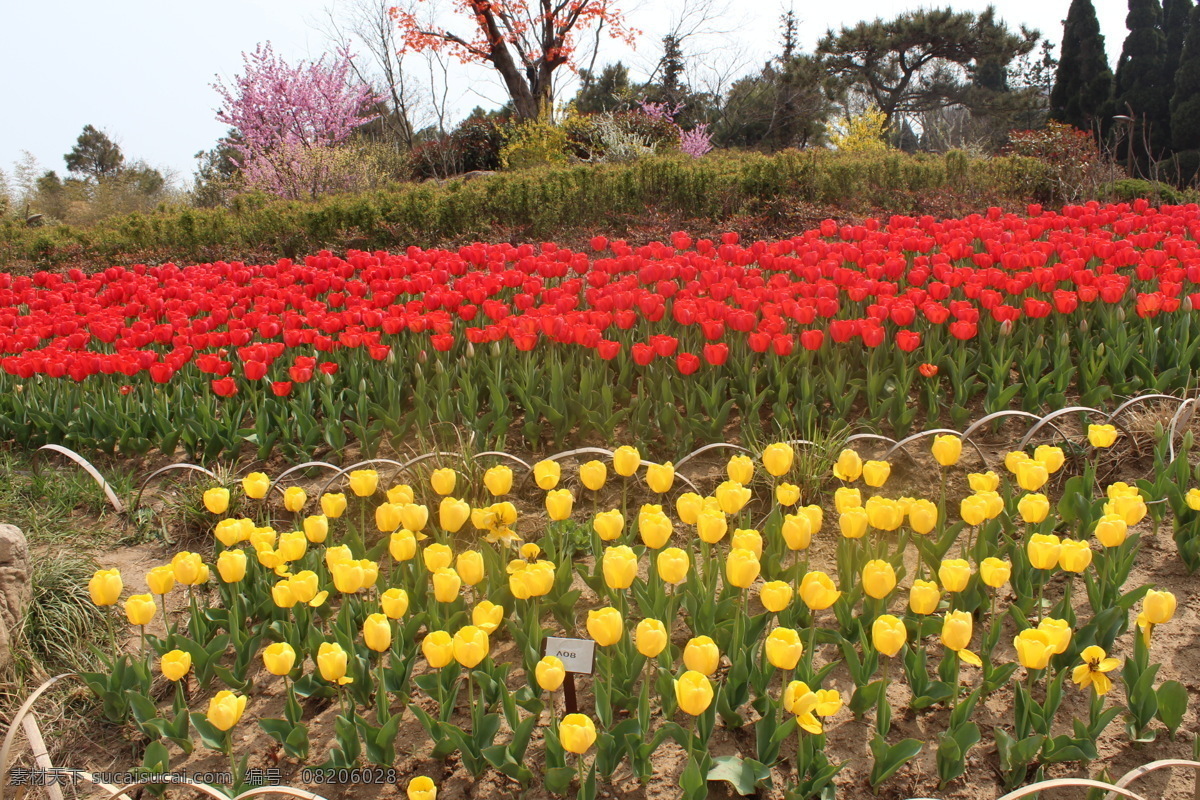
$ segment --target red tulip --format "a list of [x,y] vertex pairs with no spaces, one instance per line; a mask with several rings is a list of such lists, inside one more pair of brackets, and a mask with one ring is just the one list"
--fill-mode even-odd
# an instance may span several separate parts
[[824,340],[824,333],[820,330],[807,330],[802,332],[799,337],[801,344],[806,350],[813,351],[820,349]]
[[596,347],[598,353],[603,360],[611,360],[617,356],[621,348],[621,344],[617,341],[605,340],[601,340]]
[[211,385],[213,392],[219,396],[227,398],[237,394],[238,390],[235,381],[231,378],[226,377],[212,380]]
[[635,343],[632,347],[632,355],[635,363],[642,367],[650,364],[654,360],[656,353],[653,347],[647,344],[641,343]]
[[929,363],[922,363],[918,368],[919,373],[924,377],[929,378],[935,377],[938,373],[939,369],[937,365]]
[[917,332],[908,330],[901,330],[896,332],[895,339],[897,345],[903,352],[911,352],[921,345],[921,334]]
[[703,350],[705,360],[711,365],[716,366],[720,366],[725,364],[729,356],[729,345],[723,343],[709,344],[704,345]]
[[680,373],[686,376],[694,373],[699,369],[701,362],[700,358],[693,353],[683,352],[676,355],[676,364]]
[[275,396],[282,397],[290,395],[293,386],[293,382],[283,381],[276,381],[271,383],[272,390]]

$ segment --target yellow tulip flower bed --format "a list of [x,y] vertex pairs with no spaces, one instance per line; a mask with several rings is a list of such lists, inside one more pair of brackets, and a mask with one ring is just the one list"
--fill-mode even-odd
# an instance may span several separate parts
[[[97,572],[89,587],[95,604],[122,607],[135,639],[106,672],[84,675],[110,723],[138,729],[144,770],[163,773],[186,761],[197,745],[229,756],[236,792],[268,756],[238,748],[234,732],[256,725],[289,783],[371,774],[399,783],[412,799],[431,800],[454,769],[515,797],[526,788],[585,799],[670,781],[687,800],[707,798],[710,781],[727,781],[737,793],[798,799],[873,791],[949,796],[971,781],[985,797],[1049,775],[1097,775],[1106,753],[1176,735],[1185,718],[1188,691],[1158,674],[1178,606],[1173,593],[1132,578],[1145,547],[1193,558],[1200,501],[1186,457],[1158,447],[1153,479],[1131,484],[1097,479],[1097,456],[1115,440],[1110,426],[1092,426],[1086,439],[1008,453],[1002,470],[971,472],[959,437],[939,434],[920,463],[933,478],[927,497],[911,497],[890,486],[908,466],[840,451],[819,495],[805,494],[796,446],[782,442],[730,459],[704,495],[667,464],[648,464],[634,446],[580,463],[541,461],[528,470],[493,465],[475,483],[450,465],[394,485],[373,469],[356,469],[319,491],[277,486],[262,472],[203,492],[214,547],[182,553],[145,575],[150,592],[123,596],[125,580],[116,569]],[[576,676],[544,647],[549,636],[593,640],[593,674]],[[1158,542],[1159,524],[1170,518],[1177,544]],[[578,684],[578,708],[565,708],[564,690]],[[167,700],[155,702],[155,683],[175,685]]]

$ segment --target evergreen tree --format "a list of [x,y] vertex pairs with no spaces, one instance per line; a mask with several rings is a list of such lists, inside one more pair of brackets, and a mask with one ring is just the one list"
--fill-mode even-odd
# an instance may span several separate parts
[[1169,82],[1168,98],[1174,95],[1174,78],[1180,62],[1185,40],[1190,26],[1190,19],[1194,4],[1191,0],[1164,0],[1163,11],[1163,23],[1166,42],[1165,73]]
[[1172,146],[1176,151],[1200,150],[1200,5],[1191,11],[1188,32],[1181,55],[1179,66],[1174,79],[1175,91],[1170,102]]
[[113,176],[120,172],[124,164],[124,157],[119,147],[103,132],[90,125],[85,125],[72,150],[64,156],[68,171],[93,179]]
[[574,99],[576,110],[582,114],[599,113],[629,108],[632,104],[634,90],[629,78],[628,68],[619,61],[614,64],[606,65],[598,76],[587,70],[581,71],[581,85]]
[[1064,23],[1064,32],[1055,81],[1050,97],[1050,115],[1054,120],[1098,133],[1104,119],[1112,90],[1112,73],[1108,64],[1105,46],[1092,0],[1073,0]]
[[1158,0],[1129,0],[1129,12],[1126,19],[1128,34],[1125,40],[1115,76],[1114,113],[1131,115],[1135,121],[1132,132],[1134,157],[1143,165],[1149,158],[1159,156],[1170,142],[1169,133],[1170,120],[1168,86],[1168,78],[1165,73],[1166,63],[1166,40],[1162,28],[1162,11]]

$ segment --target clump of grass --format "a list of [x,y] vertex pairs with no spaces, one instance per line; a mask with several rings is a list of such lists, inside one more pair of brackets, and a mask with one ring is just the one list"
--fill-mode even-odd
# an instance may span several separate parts
[[107,631],[111,621],[108,610],[95,606],[90,597],[87,585],[98,565],[89,557],[66,549],[34,558],[31,565],[32,598],[19,634],[19,642],[16,648],[18,674],[39,682],[46,677],[63,672],[97,669],[102,662],[94,647],[108,649]]
[[[94,542],[97,528],[93,518],[108,514],[112,510],[103,491],[89,475],[74,465],[66,466],[43,462],[35,474],[28,456],[11,452],[0,452],[0,519],[20,527],[32,544],[60,542],[84,535]],[[120,470],[108,470],[105,474],[115,492],[120,496],[130,497],[133,478],[131,474]]]

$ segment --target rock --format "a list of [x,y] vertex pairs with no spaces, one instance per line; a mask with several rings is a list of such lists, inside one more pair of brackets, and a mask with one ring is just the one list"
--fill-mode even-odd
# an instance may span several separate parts
[[9,671],[12,661],[11,642],[32,598],[27,540],[20,529],[13,525],[0,524],[0,675]]

